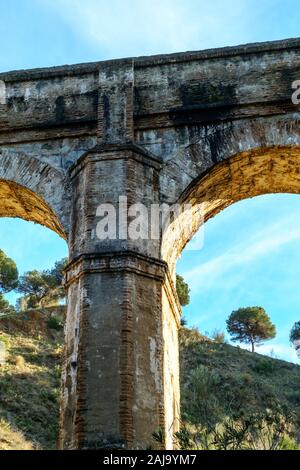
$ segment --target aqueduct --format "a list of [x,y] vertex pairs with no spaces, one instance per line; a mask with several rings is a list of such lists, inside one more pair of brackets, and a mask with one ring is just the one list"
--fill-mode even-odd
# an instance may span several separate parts
[[194,206],[201,202],[206,219],[240,199],[273,192],[300,192],[300,107],[291,102],[292,83],[300,77],[300,39],[188,53],[128,59],[53,68],[2,73],[0,79],[6,93],[0,104],[0,215],[24,218],[44,225],[57,232],[69,242],[69,261],[66,274],[68,306],[60,424],[60,447],[65,449],[86,448],[146,448],[153,431],[163,428],[167,448],[172,448],[172,433],[177,429],[179,420],[178,328],[180,324],[180,308],[173,283],[177,257],[199,226],[198,219],[191,212],[183,223],[188,228],[184,232],[175,217],[160,240],[98,239],[95,233],[97,207],[102,203],[118,204],[120,194],[127,196],[129,204],[142,203],[148,207],[154,203],[188,202]]

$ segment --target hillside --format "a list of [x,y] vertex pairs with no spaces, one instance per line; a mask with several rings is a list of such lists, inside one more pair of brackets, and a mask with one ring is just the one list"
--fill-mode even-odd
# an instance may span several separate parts
[[60,377],[60,366],[63,342],[62,311],[45,309],[41,311],[34,311],[15,317],[0,320],[0,340],[6,345],[6,364],[0,367],[0,450],[21,449],[55,449],[58,430],[58,412]]
[[180,332],[180,358],[182,419],[188,423],[214,426],[226,416],[240,417],[242,415],[246,417],[264,413],[270,411],[282,410],[291,416],[293,430],[292,434],[298,444],[300,439],[300,366],[284,361],[249,352],[241,348],[222,343],[216,343],[201,335],[198,331],[182,328]]
[[[7,356],[5,365],[0,366],[0,450],[13,449],[55,449],[58,427],[58,412],[61,358],[63,341],[62,321],[63,311],[45,309],[41,311],[32,311],[17,317],[0,320],[0,341],[6,344]],[[207,418],[217,420],[230,409],[231,413],[254,413],[269,407],[273,408],[277,403],[287,407],[295,413],[296,437],[300,435],[300,367],[287,362],[269,358],[228,345],[212,342],[194,330],[182,328],[180,334],[182,417],[186,424],[207,423]],[[195,376],[197,380],[195,393]]]

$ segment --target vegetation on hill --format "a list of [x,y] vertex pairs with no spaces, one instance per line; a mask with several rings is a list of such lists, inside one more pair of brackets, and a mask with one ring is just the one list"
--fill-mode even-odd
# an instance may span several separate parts
[[[230,412],[232,416],[254,416],[269,410],[288,409],[293,418],[293,424],[280,421],[279,425],[287,431],[283,445],[289,448],[295,448],[295,443],[290,437],[300,438],[300,367],[290,363],[251,353],[235,347],[208,339],[195,330],[182,328],[180,334],[181,380],[181,387],[183,430],[187,428],[193,432],[200,427],[204,436],[208,437],[203,430],[208,423],[212,426],[221,422]],[[63,307],[59,310],[55,309],[47,309],[33,310],[26,313],[0,320],[0,340],[6,344],[7,354],[7,364],[0,367],[0,449],[53,449],[56,445],[58,429],[59,390],[60,382],[60,369],[63,339],[62,318]],[[273,435],[275,431],[268,426],[267,432]],[[190,448],[194,444],[189,442]]]
[[6,450],[55,449],[58,431],[58,413],[61,361],[63,340],[62,319],[62,309],[57,308],[54,312],[48,309],[20,314],[0,320],[0,341],[5,344],[6,354],[6,364],[0,367],[0,450]]
[[[251,420],[255,420],[255,426],[260,428],[265,434],[263,438],[267,440],[279,429],[278,448],[295,448],[300,439],[300,367],[288,362],[271,358],[223,343],[213,341],[203,336],[196,330],[189,330],[183,327],[180,332],[180,357],[182,416],[183,422],[190,430],[210,434],[215,438],[215,431],[226,424],[231,433],[235,432],[243,426],[251,424]],[[269,446],[269,442],[251,443],[261,448]],[[222,439],[218,439],[218,444],[223,445]],[[245,447],[249,444],[242,442]],[[262,433],[258,438],[262,440]]]
[[[32,270],[25,273],[19,277],[18,270],[15,261],[10,258],[0,249],[0,317],[12,314],[16,311],[24,311],[28,309],[48,307],[49,306],[57,306],[65,297],[65,290],[63,284],[63,273],[67,262],[66,258],[56,262],[52,269],[44,270]],[[14,291],[23,295],[17,299],[16,306],[10,305],[4,296],[10,291]]]
[[62,284],[63,278],[63,271],[68,259],[63,259],[56,262],[53,268],[49,270],[44,270],[40,271],[36,270],[28,271],[19,278],[17,287],[17,291],[24,295],[18,299],[18,310],[23,311],[30,308],[37,308],[58,305],[60,300],[64,299],[65,295],[65,291]]
[[251,344],[252,352],[254,352],[255,346],[260,344],[264,341],[274,338],[276,335],[276,328],[263,308],[258,306],[254,307],[239,308],[238,310],[232,312],[227,320],[227,331],[230,333],[232,341],[245,343],[246,344]]

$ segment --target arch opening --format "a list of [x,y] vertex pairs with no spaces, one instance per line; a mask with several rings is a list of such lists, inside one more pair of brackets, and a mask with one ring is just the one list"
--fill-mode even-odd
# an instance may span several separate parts
[[217,164],[205,174],[193,181],[180,197],[178,203],[189,205],[191,209],[181,212],[179,216],[172,221],[164,233],[162,241],[162,259],[168,263],[171,274],[175,280],[176,262],[187,243],[191,240],[202,224],[230,205],[241,200],[265,194],[282,193],[300,194],[300,147],[280,147],[273,147],[259,148],[237,154]]
[[[192,313],[203,316],[201,320],[205,326],[208,324],[207,318],[211,318],[211,326],[222,339],[215,339],[212,334],[214,330],[203,329],[203,324],[198,323],[202,331],[182,329],[183,333],[181,340],[181,356],[184,361],[191,358],[193,353],[193,362],[189,363],[190,367],[182,372],[181,379],[186,388],[182,388],[183,410],[186,411],[186,405],[191,396],[184,392],[190,388],[194,390],[192,386],[186,386],[194,372],[201,372],[203,381],[207,380],[211,387],[211,396],[216,398],[226,408],[232,397],[235,401],[234,411],[238,410],[236,416],[237,422],[242,422],[243,416],[265,408],[284,417],[284,405],[281,407],[289,393],[289,386],[283,387],[282,396],[275,393],[281,386],[280,379],[286,384],[293,380],[291,370],[296,373],[297,365],[286,365],[286,370],[276,382],[276,368],[281,369],[283,362],[273,360],[278,359],[293,362],[292,353],[287,354],[289,330],[298,318],[297,309],[290,296],[293,289],[297,289],[297,280],[287,289],[285,283],[282,289],[270,289],[274,275],[272,268],[276,273],[277,279],[282,273],[279,268],[283,266],[290,270],[289,258],[284,258],[282,266],[277,262],[275,270],[273,265],[265,267],[265,278],[258,276],[259,288],[255,291],[252,280],[254,271],[253,266],[247,267],[247,276],[242,271],[243,261],[247,262],[251,257],[251,250],[257,254],[252,257],[262,263],[266,251],[275,256],[281,237],[289,241],[297,239],[299,244],[299,228],[295,229],[295,233],[285,234],[288,224],[283,231],[277,222],[278,232],[274,231],[278,209],[276,205],[272,227],[273,231],[266,228],[271,219],[267,217],[259,219],[258,226],[262,221],[267,225],[252,234],[253,245],[244,242],[252,239],[249,231],[249,240],[246,235],[241,244],[233,237],[235,245],[221,243],[222,247],[218,250],[216,244],[222,224],[218,224],[218,231],[215,231],[215,241],[211,244],[213,248],[208,256],[202,256],[203,265],[198,264],[199,269],[195,268],[198,258],[194,255],[194,262],[190,264],[187,270],[188,275],[186,281],[195,279],[194,286],[198,285],[198,303],[193,299]],[[169,228],[169,237],[173,236],[170,248],[167,239],[163,240],[164,256],[174,274],[177,260],[186,245],[199,228],[201,223],[207,221],[226,208],[240,201],[268,194],[296,194],[298,199],[300,192],[300,148],[282,148],[262,148],[236,155],[217,165],[209,172],[195,181],[182,195],[180,199],[181,203],[190,203],[194,208],[198,204],[202,205],[203,218],[200,222],[196,212],[189,211],[186,215],[186,219],[175,220]],[[228,319],[230,314],[241,309],[258,308],[252,306],[261,306],[267,313],[276,327],[276,341],[270,347],[271,352],[266,349],[265,340],[256,351],[260,354],[250,357],[252,353],[233,348],[231,344],[225,344],[228,340],[224,335],[225,314]],[[272,399],[264,394],[264,385],[261,381],[260,393],[250,396],[260,379],[269,376],[270,382],[277,384],[274,390],[270,387]],[[226,386],[220,394],[210,381],[220,371],[219,380],[225,382],[231,380],[231,391],[227,395]],[[211,413],[209,395],[204,400],[199,391],[198,399],[204,409]],[[272,242],[270,249],[266,250],[261,243],[263,235],[271,235],[266,244],[273,241],[276,248],[272,252]],[[291,420],[295,445],[298,445],[298,423]],[[240,370],[240,375],[230,375],[230,368],[232,364]],[[240,385],[245,387],[244,396],[240,403],[238,393]],[[272,441],[272,430],[266,428],[265,436]],[[239,289],[242,284],[247,294],[243,293],[239,296]],[[278,401],[278,412],[271,402],[275,402],[275,396]],[[280,352],[287,355],[283,357],[277,355],[280,351],[280,347],[287,347]],[[189,348],[189,341],[195,341],[195,348]],[[253,398],[253,408],[247,408],[247,402],[251,403]],[[234,254],[241,262],[234,264]],[[228,299],[221,294],[229,290]],[[231,259],[236,269],[230,270]],[[295,261],[294,266],[294,275],[298,270]],[[278,323],[278,311],[283,318]],[[255,216],[258,211],[254,201],[248,201],[255,204]],[[293,223],[297,224],[298,218],[293,217]],[[201,343],[206,342],[205,346],[196,348]],[[219,285],[225,282],[226,286],[222,289]],[[222,418],[216,417],[216,422],[220,423]],[[280,295],[281,290],[282,303],[278,302]],[[238,366],[234,361],[234,355],[236,355]],[[293,403],[288,404],[294,412]],[[290,295],[282,296],[288,290]],[[239,251],[240,247],[244,247],[244,251]],[[232,272],[236,276],[231,280]],[[248,401],[246,397],[248,392],[250,397]],[[244,304],[241,300],[249,299]],[[192,385],[199,386],[195,381]],[[248,217],[243,212],[245,220]],[[192,215],[193,220],[187,220]],[[184,271],[178,270],[184,276]],[[189,321],[188,315],[184,320]],[[287,281],[283,276],[282,281]],[[260,253],[258,246],[262,248]],[[228,305],[234,306],[228,309]],[[198,389],[202,391],[200,384]],[[260,355],[272,357],[267,358]],[[251,366],[247,368],[252,360]],[[248,202],[244,201],[243,206]],[[241,408],[242,413],[238,414]]]
[[[12,449],[55,449],[58,436],[60,375],[64,340],[63,326],[65,319],[64,291],[60,284],[51,287],[51,283],[58,272],[54,274],[57,263],[68,257],[67,234],[68,200],[63,182],[63,176],[46,165],[34,160],[37,174],[26,167],[33,159],[21,158],[19,167],[12,169],[2,157],[0,169],[0,216],[2,225],[0,249],[17,265],[18,283],[17,287],[0,295],[6,310],[0,311],[0,343],[3,349],[2,354],[3,365],[0,369],[1,380],[7,384],[0,409],[1,426],[0,433],[2,438],[0,444],[1,450]],[[30,291],[19,290],[21,277],[37,272],[37,291],[32,284]],[[50,275],[49,286],[43,287],[42,282],[46,282],[48,272]],[[39,425],[46,420],[50,422],[48,426]],[[27,168],[26,174],[21,169]],[[27,409],[31,410],[29,418]],[[17,398],[18,406],[14,403]]]
[[0,179],[0,217],[17,217],[24,220],[40,224],[52,230],[66,240],[66,235],[58,217],[50,207],[40,196],[29,189],[13,181]]

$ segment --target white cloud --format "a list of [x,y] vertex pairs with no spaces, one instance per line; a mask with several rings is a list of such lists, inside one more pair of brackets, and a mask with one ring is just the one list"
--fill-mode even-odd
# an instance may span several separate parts
[[295,227],[294,214],[292,216],[278,222],[261,231],[258,235],[244,239],[226,252],[196,267],[182,273],[184,277],[192,289],[194,288],[201,287],[201,290],[208,289],[227,273],[234,268],[242,267],[248,263],[255,261],[256,259],[270,254],[284,245],[300,238],[300,227]]
[[[216,0],[209,2],[202,0],[187,0],[183,2],[179,0],[109,0],[55,0],[42,0],[42,4],[55,10],[74,31],[85,40],[98,47],[105,57],[115,57],[183,51],[189,49],[202,49],[208,47],[218,47],[252,40],[251,34],[255,25],[254,18],[261,8],[257,0]],[[269,0],[267,0],[265,7],[269,6]]]

